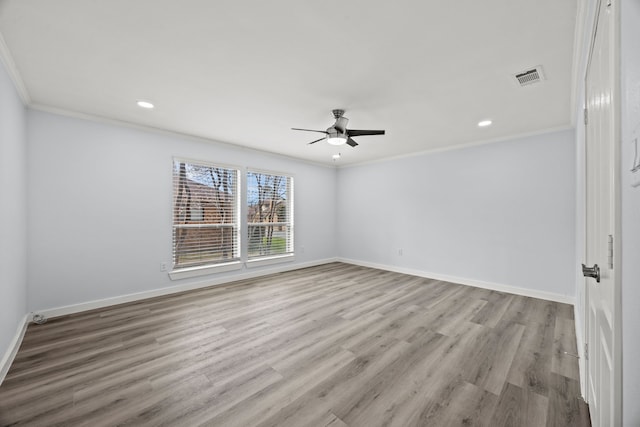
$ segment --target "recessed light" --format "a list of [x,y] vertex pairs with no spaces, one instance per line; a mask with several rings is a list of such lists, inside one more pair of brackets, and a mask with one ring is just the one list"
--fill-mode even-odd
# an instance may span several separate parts
[[137,103],[138,106],[142,108],[148,109],[152,109],[154,108],[154,104],[148,101],[142,100],[138,100]]
[[334,161],[339,159],[341,156],[341,154],[339,153],[332,155],[332,157]]
[[478,122],[478,124],[479,127],[484,127],[489,126],[493,123],[492,122],[491,120],[485,120]]

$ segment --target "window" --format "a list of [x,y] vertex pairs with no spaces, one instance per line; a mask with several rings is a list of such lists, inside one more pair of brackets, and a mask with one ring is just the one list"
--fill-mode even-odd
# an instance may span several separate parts
[[248,236],[248,260],[293,254],[293,181],[292,177],[256,171],[249,171],[247,175],[247,214]]
[[174,159],[173,174],[173,269],[211,265],[240,260],[239,238],[239,210],[238,191],[239,171],[204,163]]

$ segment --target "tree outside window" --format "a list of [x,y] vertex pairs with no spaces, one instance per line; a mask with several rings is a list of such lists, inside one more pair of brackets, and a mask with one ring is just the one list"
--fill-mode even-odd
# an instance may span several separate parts
[[239,226],[238,185],[239,171],[204,163],[178,160],[174,160],[173,176],[174,192],[173,227],[173,257],[174,269],[214,264],[240,259],[239,242]]
[[292,208],[293,180],[290,176],[267,173],[256,171],[249,171],[247,175],[247,213],[248,235],[248,259],[284,255],[293,253],[293,221]]

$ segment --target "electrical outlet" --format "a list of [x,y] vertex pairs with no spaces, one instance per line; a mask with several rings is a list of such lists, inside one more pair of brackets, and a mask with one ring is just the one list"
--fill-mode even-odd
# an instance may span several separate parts
[[167,271],[167,264],[165,262],[161,262],[160,265],[160,271],[163,272]]
[[305,247],[303,246],[302,245],[300,249],[302,254],[303,253],[305,252]]
[[403,256],[403,249],[401,248],[398,249],[398,254],[399,256]]

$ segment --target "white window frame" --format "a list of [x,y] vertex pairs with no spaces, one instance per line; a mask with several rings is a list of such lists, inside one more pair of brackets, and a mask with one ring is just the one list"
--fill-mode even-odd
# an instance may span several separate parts
[[[173,268],[169,273],[170,278],[173,280],[191,277],[195,277],[215,273],[227,271],[238,270],[242,268],[242,258],[243,254],[242,235],[243,226],[242,221],[242,195],[243,189],[242,168],[232,165],[223,164],[202,160],[174,157],[172,161],[172,264]],[[236,180],[234,200],[235,208],[235,217],[231,225],[214,224],[192,225],[182,225],[181,228],[200,227],[211,228],[230,227],[236,227],[234,239],[235,237],[236,244],[232,259],[226,261],[216,262],[195,266],[184,266],[186,267],[175,266],[175,241],[173,235],[176,226],[174,222],[175,208],[175,184],[173,180],[173,171],[178,162],[209,167],[221,168],[233,171]]]
[[[244,180],[245,184],[244,196],[245,200],[242,206],[246,209],[243,213],[243,233],[244,237],[247,241],[244,247],[246,250],[246,264],[248,268],[256,267],[286,262],[291,262],[295,260],[295,239],[294,190],[294,176],[290,174],[277,171],[254,168],[246,168]],[[264,174],[278,176],[285,178],[287,183],[286,190],[286,196],[288,211],[288,220],[283,222],[255,223],[250,223],[248,220],[249,202],[248,198],[250,182],[249,177],[250,173]],[[263,224],[268,224],[276,226],[284,225],[289,229],[288,233],[289,237],[286,243],[286,253],[282,254],[270,254],[262,256],[249,257],[249,231],[251,226],[260,226]]]

